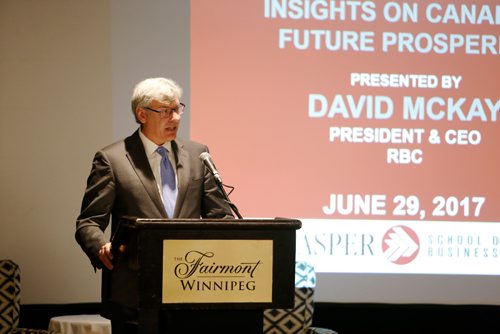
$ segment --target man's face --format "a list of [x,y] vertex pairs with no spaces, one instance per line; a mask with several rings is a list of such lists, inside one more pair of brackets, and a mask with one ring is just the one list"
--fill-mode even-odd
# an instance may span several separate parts
[[142,125],[142,130],[143,134],[156,144],[161,146],[164,142],[175,140],[180,123],[181,116],[178,111],[181,106],[178,100],[175,100],[171,102],[153,100],[148,107],[137,107],[136,111],[138,118]]

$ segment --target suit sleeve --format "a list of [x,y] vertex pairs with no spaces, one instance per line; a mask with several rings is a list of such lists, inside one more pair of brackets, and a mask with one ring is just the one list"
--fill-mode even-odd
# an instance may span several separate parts
[[109,224],[111,214],[115,199],[115,182],[113,173],[109,162],[104,153],[101,151],[95,155],[82,202],[80,215],[77,217],[75,237],[77,241],[90,260],[94,267],[101,268],[102,264],[98,257],[98,252],[102,245],[108,242],[104,232]]

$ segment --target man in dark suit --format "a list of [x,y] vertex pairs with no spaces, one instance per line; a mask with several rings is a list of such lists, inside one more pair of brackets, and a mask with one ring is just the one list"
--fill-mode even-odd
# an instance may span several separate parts
[[[110,241],[106,239],[104,232],[111,219],[112,223],[111,232],[115,230],[120,219],[124,216],[146,218],[233,218],[232,211],[210,172],[199,159],[200,153],[209,151],[206,145],[190,141],[183,141],[176,139],[177,133],[185,106],[180,101],[182,90],[173,80],[162,78],[151,78],[137,83],[132,98],[132,111],[141,128],[125,139],[112,144],[97,152],[94,158],[82,203],[81,212],[77,219],[75,237],[95,268],[113,269],[113,255]],[[174,195],[166,195],[162,181],[162,166],[172,167],[173,172],[171,190]],[[167,152],[168,160],[157,151],[160,146]],[[169,206],[174,210],[167,214]]]

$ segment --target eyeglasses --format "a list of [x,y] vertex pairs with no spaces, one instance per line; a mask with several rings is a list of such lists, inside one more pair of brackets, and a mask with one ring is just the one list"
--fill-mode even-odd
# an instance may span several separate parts
[[149,107],[145,107],[143,108],[154,112],[159,114],[160,118],[168,118],[172,116],[173,114],[174,113],[180,116],[183,114],[185,107],[186,107],[184,103],[180,103],[178,107],[174,108],[168,108],[164,110],[156,110]]

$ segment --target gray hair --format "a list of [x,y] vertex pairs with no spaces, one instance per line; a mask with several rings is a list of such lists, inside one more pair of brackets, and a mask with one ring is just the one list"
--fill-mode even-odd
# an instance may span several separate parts
[[141,123],[138,120],[135,112],[137,107],[146,107],[150,104],[152,100],[171,102],[177,99],[180,100],[182,93],[182,89],[176,82],[171,79],[163,78],[148,78],[138,83],[135,87],[132,95],[131,104],[133,113],[137,123]]

